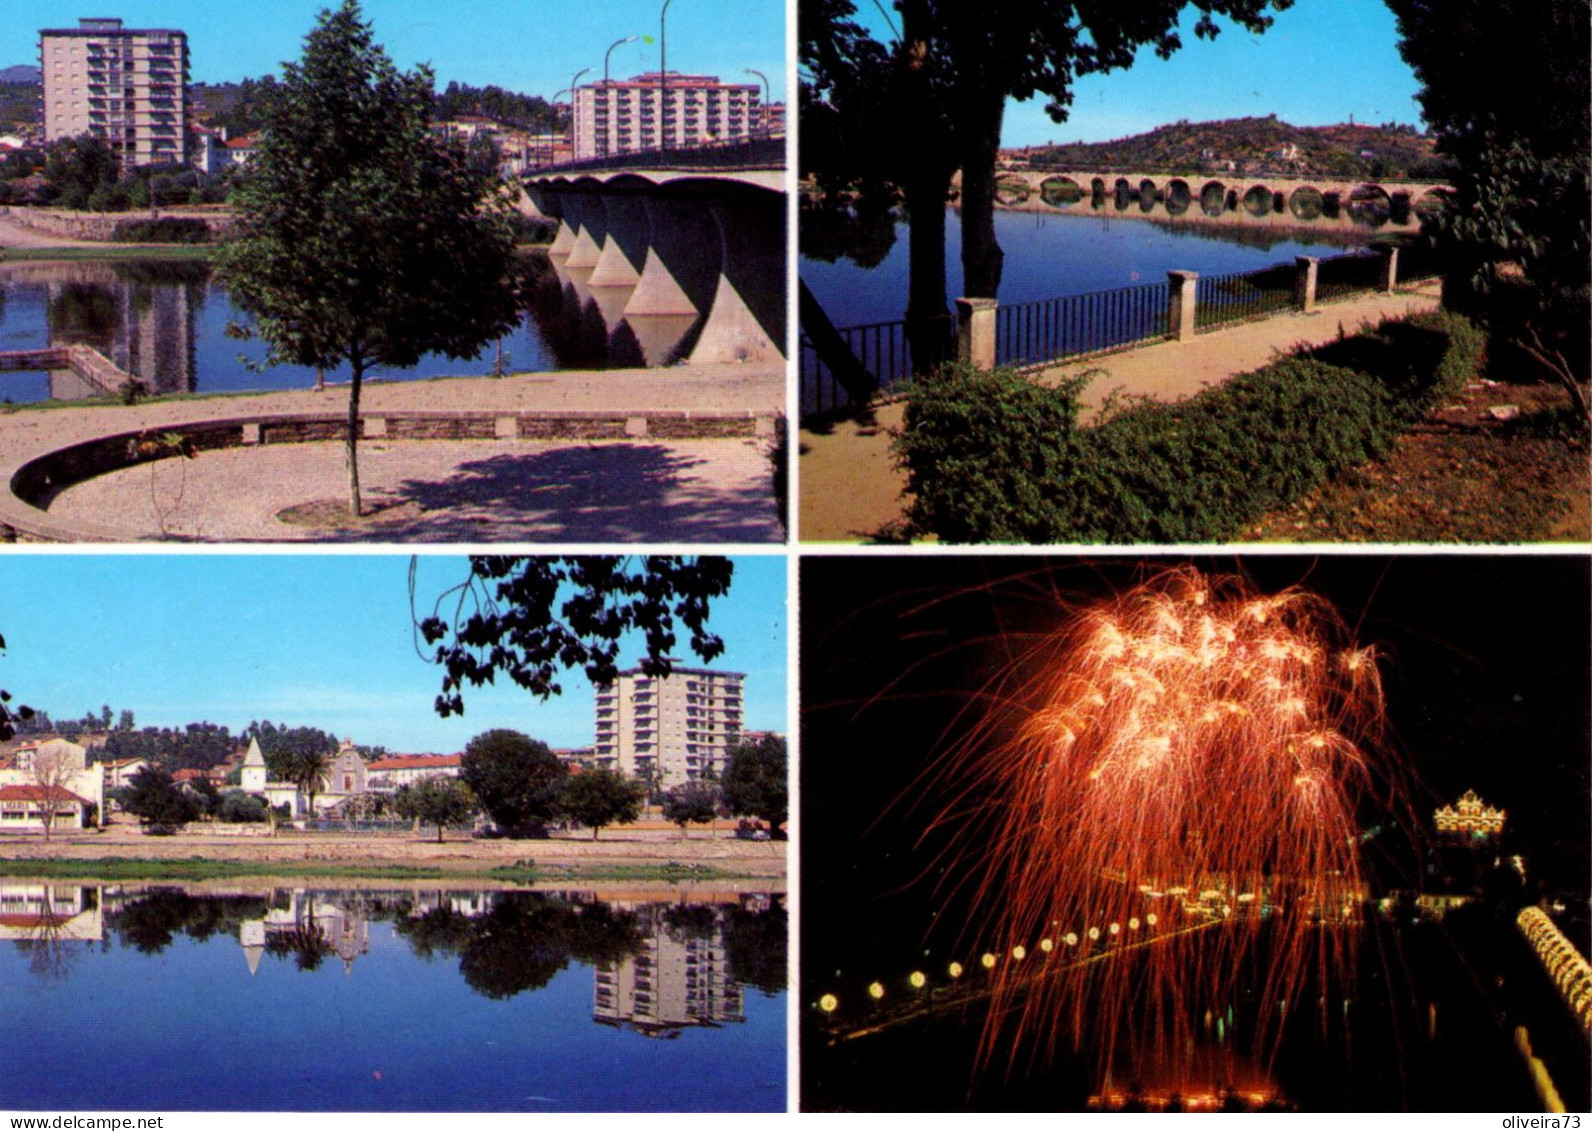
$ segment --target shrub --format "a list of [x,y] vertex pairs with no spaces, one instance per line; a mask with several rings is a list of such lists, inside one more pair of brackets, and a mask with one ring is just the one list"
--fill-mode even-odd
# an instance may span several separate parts
[[1176,404],[1139,403],[1088,429],[1075,429],[1078,386],[1044,389],[1007,370],[981,374],[954,369],[922,383],[910,393],[897,457],[908,472],[908,520],[915,534],[933,534],[945,541],[1173,543],[1227,540],[1264,515],[1315,489],[1339,470],[1383,456],[1403,430],[1476,374],[1481,363],[1485,337],[1461,317],[1439,313],[1391,322],[1295,358],[1283,359]]
[[935,533],[944,541],[1032,541],[1032,531],[1043,526],[1052,486],[1065,478],[1067,447],[1076,427],[1081,379],[1058,387],[1041,387],[1008,369],[983,371],[957,363],[920,379],[909,392],[902,435],[897,442],[898,463],[907,472],[907,490],[913,497],[907,516],[915,530]]
[[118,221],[113,231],[113,241],[128,243],[164,243],[203,244],[210,241],[210,229],[204,220],[191,217],[164,217],[155,219],[133,219]]

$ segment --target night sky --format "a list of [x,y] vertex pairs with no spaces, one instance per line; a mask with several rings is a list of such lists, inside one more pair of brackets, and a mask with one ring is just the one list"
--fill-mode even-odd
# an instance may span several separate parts
[[[803,967],[804,1002],[840,978],[894,975],[912,963],[939,964],[966,951],[954,928],[967,918],[956,895],[935,894],[937,840],[917,843],[936,803],[924,801],[923,771],[972,718],[974,699],[1022,640],[1057,624],[1068,608],[1129,588],[1156,567],[1192,559],[985,557],[804,558],[801,571],[801,779]],[[1589,562],[1583,556],[1343,555],[1192,558],[1205,571],[1248,574],[1264,593],[1300,583],[1333,601],[1363,644],[1379,649],[1395,756],[1410,769],[1411,794],[1422,819],[1469,788],[1508,811],[1511,851],[1526,851],[1536,879],[1556,890],[1586,893],[1589,851],[1589,633]],[[1374,883],[1390,887],[1401,873],[1396,829],[1367,849]],[[938,909],[951,924],[931,929]]]

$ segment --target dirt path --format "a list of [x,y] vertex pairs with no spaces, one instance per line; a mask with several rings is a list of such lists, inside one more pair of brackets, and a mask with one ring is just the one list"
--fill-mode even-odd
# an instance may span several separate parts
[[[1310,314],[1293,313],[1200,335],[1189,343],[1169,341],[1040,371],[1035,379],[1052,384],[1062,377],[1095,371],[1083,395],[1083,423],[1089,423],[1109,394],[1178,401],[1301,347],[1323,345],[1370,322],[1436,309],[1441,303],[1436,283],[1388,295],[1370,295],[1319,307]],[[895,468],[890,443],[903,422],[904,404],[898,401],[877,406],[863,418],[834,421],[818,430],[804,426],[800,432],[798,469],[800,494],[798,537],[804,542],[857,542],[888,534],[901,520],[905,476]]]

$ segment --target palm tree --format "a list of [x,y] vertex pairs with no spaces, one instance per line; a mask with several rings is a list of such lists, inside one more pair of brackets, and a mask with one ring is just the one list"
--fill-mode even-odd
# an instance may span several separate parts
[[331,766],[328,752],[303,746],[284,752],[279,767],[283,779],[295,785],[307,798],[309,816],[314,817],[314,799],[317,793],[325,789],[330,780]]

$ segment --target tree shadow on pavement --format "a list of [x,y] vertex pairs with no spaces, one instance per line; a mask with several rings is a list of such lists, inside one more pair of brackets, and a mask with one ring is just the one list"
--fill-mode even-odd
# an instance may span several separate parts
[[526,540],[557,542],[776,542],[782,540],[766,455],[752,444],[724,444],[722,457],[712,459],[664,445],[610,443],[523,455],[504,454],[462,464],[450,475],[434,480],[405,480],[398,488],[398,494],[421,505],[423,516],[384,528],[382,536],[397,540],[460,542]]

